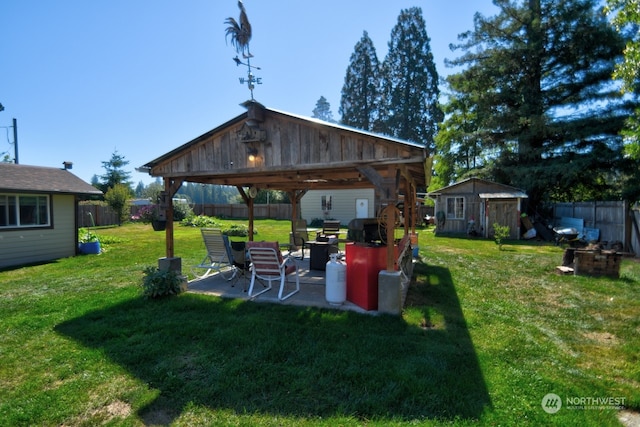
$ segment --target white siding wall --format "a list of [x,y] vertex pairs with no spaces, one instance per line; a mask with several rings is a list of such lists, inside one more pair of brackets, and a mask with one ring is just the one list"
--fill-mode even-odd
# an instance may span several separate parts
[[54,228],[48,229],[30,229],[11,231],[0,231],[0,268],[17,265],[51,260],[75,255],[75,226],[74,195],[53,195],[52,200],[52,212]]
[[331,196],[332,200],[332,209],[327,216],[332,219],[340,220],[341,224],[345,226],[356,217],[356,199],[368,199],[368,217],[374,217],[374,198],[375,194],[373,189],[355,189],[353,190],[312,190],[307,192],[302,198],[300,203],[301,213],[301,217],[309,223],[316,218],[324,219],[324,215],[321,202],[322,196]]

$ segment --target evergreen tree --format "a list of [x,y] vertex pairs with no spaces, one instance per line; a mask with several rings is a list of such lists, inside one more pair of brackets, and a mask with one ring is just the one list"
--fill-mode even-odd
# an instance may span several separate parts
[[314,108],[312,117],[329,122],[335,122],[332,115],[330,103],[328,102],[324,96],[321,96],[317,102],[315,108]]
[[347,69],[344,84],[342,90],[339,112],[342,124],[369,131],[379,131],[379,126],[378,122],[380,110],[381,71],[375,48],[366,31],[365,30],[362,37],[356,45],[350,59],[350,63]]
[[91,179],[91,185],[96,188],[98,189],[102,189],[101,184],[98,176],[94,174]]
[[109,161],[103,161],[102,164],[106,172],[105,174],[100,177],[102,180],[100,188],[105,194],[109,188],[113,188],[117,184],[121,184],[128,188],[130,193],[132,193],[130,178],[131,173],[124,170],[124,167],[129,164],[129,161],[125,160],[124,156],[118,154],[117,150],[116,150]]
[[439,104],[438,76],[421,8],[413,7],[401,11],[397,23],[392,30],[387,53],[382,68],[383,86],[382,90],[383,98],[382,110],[383,132],[395,137],[423,144],[432,152],[438,124],[443,120],[443,113]]
[[[621,99],[620,93],[610,80],[615,61],[622,51],[623,41],[598,10],[596,0],[494,0],[501,12],[488,19],[478,14],[474,17],[474,29],[459,36],[461,44],[453,48],[464,50],[464,54],[449,64],[465,67],[464,71],[449,76],[447,80],[453,90],[457,106],[454,115],[472,117],[473,122],[457,138],[460,145],[462,136],[474,136],[484,155],[491,160],[489,165],[491,178],[503,183],[526,189],[533,204],[545,199],[564,200],[581,200],[620,197],[620,190],[614,184],[633,166],[622,155],[622,143],[618,134],[631,105]],[[450,117],[447,127],[457,119]],[[472,106],[471,112],[462,108]]]
[[141,181],[140,180],[135,189],[134,195],[135,193],[135,197],[139,198],[143,197],[143,195],[145,187],[144,183]]

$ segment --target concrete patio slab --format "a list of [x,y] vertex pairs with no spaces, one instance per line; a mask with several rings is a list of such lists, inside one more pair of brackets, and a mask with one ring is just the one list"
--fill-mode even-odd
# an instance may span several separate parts
[[[325,272],[321,270],[309,270],[309,257],[303,260],[296,259],[300,281],[300,291],[284,301],[279,301],[277,297],[279,285],[274,282],[272,290],[260,295],[249,298],[246,291],[249,286],[251,275],[248,271],[245,277],[230,281],[221,274],[215,274],[206,278],[193,280],[188,283],[188,292],[207,294],[227,298],[235,298],[260,302],[275,303],[287,305],[305,306],[341,310],[347,310],[361,313],[378,314],[376,310],[366,310],[351,302],[347,301],[340,305],[330,304],[325,300]],[[285,290],[285,294],[295,286],[294,277],[289,277]],[[253,289],[260,290],[261,284],[256,282]]]

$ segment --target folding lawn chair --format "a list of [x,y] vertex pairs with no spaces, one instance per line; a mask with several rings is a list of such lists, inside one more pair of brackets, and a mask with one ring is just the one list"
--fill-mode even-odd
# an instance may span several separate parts
[[307,243],[310,239],[309,238],[309,234],[307,228],[307,224],[306,220],[302,219],[292,220],[292,224],[291,243],[289,251],[292,252],[296,249],[293,248],[301,248],[301,255],[300,260],[304,259],[304,253],[305,247],[308,247]]
[[[217,272],[221,274],[225,279],[230,280],[236,276],[236,269],[233,264],[233,261],[229,247],[227,235],[223,235],[220,229],[208,228],[202,228],[201,232],[207,253],[201,262],[192,268],[193,275],[200,279],[205,278]],[[204,273],[200,272],[204,269]]]
[[[252,274],[248,294],[249,297],[254,297],[262,294],[272,289],[271,281],[280,280],[280,286],[278,295],[278,299],[282,301],[299,292],[300,287],[297,263],[290,257],[283,258],[277,242],[250,242],[246,243],[251,265],[251,270]],[[286,277],[291,274],[295,274],[295,282],[296,286],[294,290],[283,296],[286,281]],[[253,290],[256,279],[268,282],[264,289],[254,295]]]

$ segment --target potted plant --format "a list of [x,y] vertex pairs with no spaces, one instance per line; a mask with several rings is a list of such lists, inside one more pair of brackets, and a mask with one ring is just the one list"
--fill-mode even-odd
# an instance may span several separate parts
[[80,228],[78,231],[78,245],[80,253],[85,254],[100,254],[101,250],[99,239],[97,235],[93,232],[86,228]]
[[156,298],[178,294],[186,289],[186,277],[181,275],[176,270],[162,270],[156,267],[149,266],[143,269],[144,275],[142,283],[143,291],[143,296],[146,298]]
[[141,220],[145,223],[150,223],[155,231],[160,231],[166,229],[166,220],[161,220],[159,217],[159,205],[151,205],[143,206],[138,213]]

